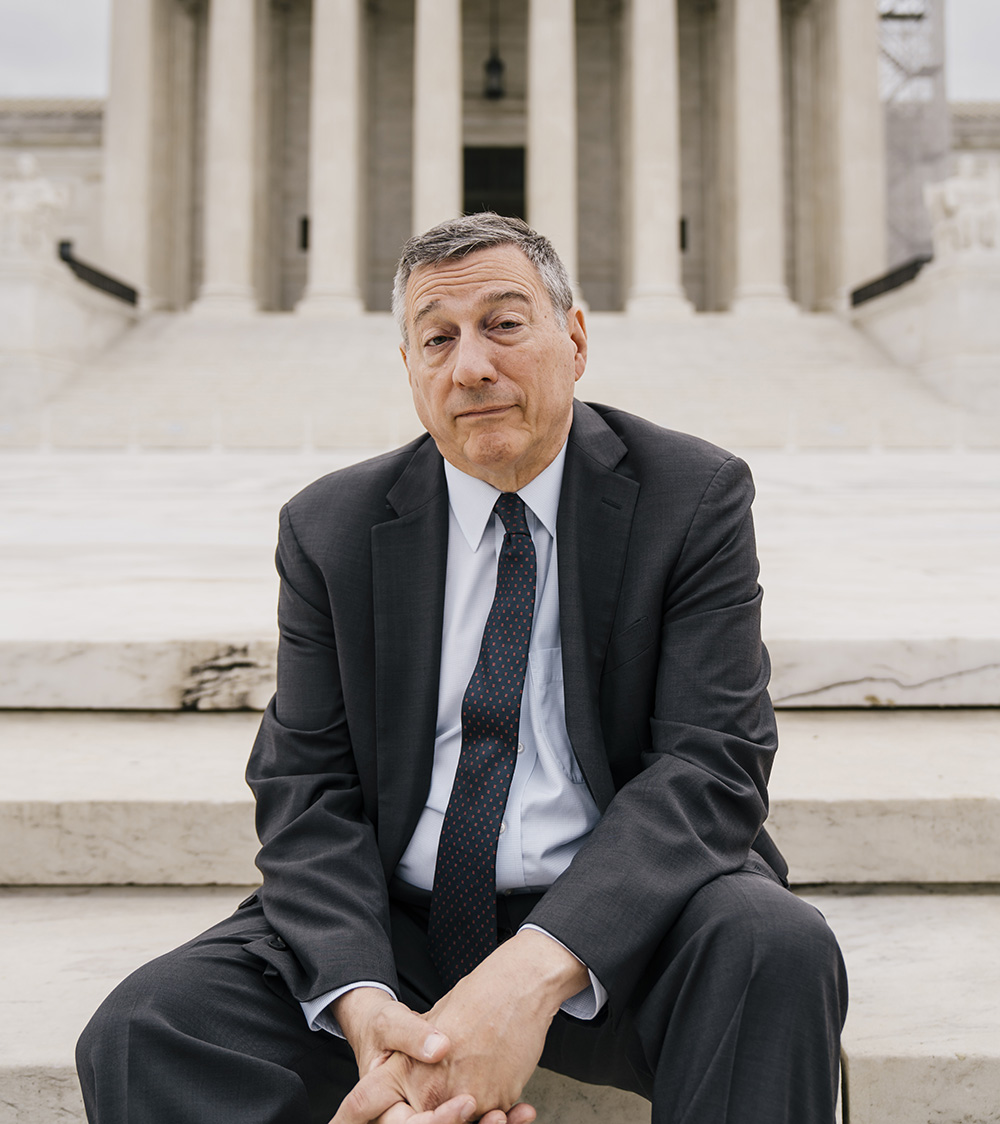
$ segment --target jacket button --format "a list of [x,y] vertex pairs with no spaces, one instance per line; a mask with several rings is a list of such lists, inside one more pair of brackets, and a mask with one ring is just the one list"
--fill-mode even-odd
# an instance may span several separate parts
[[283,950],[287,949],[287,946],[283,939],[278,936],[272,936],[268,942],[269,946],[277,950]]

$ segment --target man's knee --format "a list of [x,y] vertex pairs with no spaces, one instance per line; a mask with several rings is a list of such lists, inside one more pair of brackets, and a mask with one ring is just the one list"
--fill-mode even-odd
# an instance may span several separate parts
[[822,914],[814,907],[782,889],[757,905],[752,914],[753,957],[759,970],[798,973],[807,976],[818,976],[837,968],[840,963],[840,950],[835,937]]
[[99,1007],[83,1030],[77,1045],[77,1065],[82,1070],[100,1067],[101,1057],[124,1058],[145,1025],[174,1025],[192,1008],[203,1012],[211,1005],[210,986],[206,990],[198,980],[191,978],[185,988],[183,965],[174,964],[181,957],[179,950],[161,957],[139,968],[116,986]]
[[105,999],[84,1028],[76,1045],[76,1066],[85,1093],[93,1083],[97,1072],[101,1067],[101,1053],[121,1056],[127,1037],[127,1019],[118,1003],[117,990]]
[[[338,1038],[309,1030],[301,1008],[277,977],[271,978],[266,964],[245,949],[246,935],[219,928],[135,971],[110,994],[84,1029],[77,1046],[78,1072],[90,1119],[114,1122],[125,1119],[170,1120],[266,1119],[271,1120],[328,1120],[358,1075],[349,1048]],[[196,1098],[198,1114],[176,1099],[190,1094]]]
[[703,887],[691,900],[664,943],[657,961],[676,980],[668,965],[681,967],[681,980],[690,980],[695,973],[720,989],[741,992],[761,985],[787,993],[792,989],[801,989],[805,994],[821,992],[837,996],[837,1002],[846,1007],[846,979],[838,943],[824,918],[816,909],[764,875],[746,870],[721,877]]
[[634,1026],[640,1048],[638,1068],[645,1070],[651,1083],[662,1063],[683,1085],[675,1060],[683,1055],[699,1072],[724,1057],[747,1057],[755,1065],[768,1066],[771,1054],[783,1060],[793,1048],[811,1057],[829,1085],[847,1002],[846,978],[837,942],[821,913],[770,878],[751,869],[716,878],[693,896],[652,960],[625,1021]]
[[119,1119],[122,1105],[126,1103],[131,1057],[142,1056],[145,1069],[157,1069],[157,1050],[149,1049],[139,1024],[142,1016],[148,1015],[161,1000],[156,961],[137,970],[118,985],[98,1008],[82,1032],[76,1046],[76,1067],[90,1119]]
[[696,925],[700,954],[712,962],[711,969],[743,994],[744,1002],[762,1001],[765,1005],[780,1004],[787,1012],[796,1007],[827,1012],[828,1021],[842,1025],[847,1005],[847,979],[838,941],[820,912],[781,886],[757,874],[742,872],[722,879],[702,892],[703,901],[691,903],[701,916]]

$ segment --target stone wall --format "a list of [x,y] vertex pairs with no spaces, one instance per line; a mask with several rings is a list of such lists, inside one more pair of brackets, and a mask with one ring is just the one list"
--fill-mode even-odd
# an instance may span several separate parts
[[1000,160],[1000,102],[954,102],[950,104],[952,147],[955,152],[974,152]]
[[75,254],[84,259],[99,260],[101,241],[102,136],[103,101],[91,99],[0,99],[0,180],[14,176],[17,157],[26,153],[35,157],[41,174],[66,191],[67,208],[60,216],[56,233],[58,238],[72,240]]

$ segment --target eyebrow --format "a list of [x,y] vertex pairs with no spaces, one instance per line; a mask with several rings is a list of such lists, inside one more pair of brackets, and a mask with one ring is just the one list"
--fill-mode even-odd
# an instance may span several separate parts
[[[484,301],[486,305],[495,306],[512,300],[527,305],[531,305],[531,298],[521,290],[504,290],[486,294]],[[422,307],[414,316],[414,328],[418,327],[422,320],[433,313],[440,305],[440,301],[434,300]]]
[[423,307],[415,314],[414,321],[414,327],[417,327],[424,318],[429,315],[439,306],[440,302],[438,301],[432,301]]
[[495,305],[505,303],[511,300],[515,300],[525,304],[532,304],[531,299],[527,294],[519,290],[508,290],[488,294],[485,298],[486,304]]

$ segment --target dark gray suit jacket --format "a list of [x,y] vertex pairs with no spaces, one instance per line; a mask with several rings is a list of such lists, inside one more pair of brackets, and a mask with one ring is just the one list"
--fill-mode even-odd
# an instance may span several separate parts
[[[745,463],[715,447],[609,407],[576,403],[566,459],[557,526],[561,633],[569,739],[603,819],[530,917],[572,949],[607,987],[613,1007],[624,1002],[663,935],[698,888],[722,873],[741,868],[752,845],[783,878],[785,864],[762,828],[767,810],[766,783],[777,738],[766,688],[770,668],[759,633],[760,590],[750,509],[754,489]],[[281,579],[277,692],[264,716],[246,774],[257,799],[262,908],[285,949],[258,940],[250,949],[275,966],[297,999],[305,1000],[362,978],[397,986],[388,932],[387,885],[424,806],[432,768],[447,550],[448,500],[442,458],[427,434],[404,448],[322,478],[295,497],[281,512],[277,565]]]

